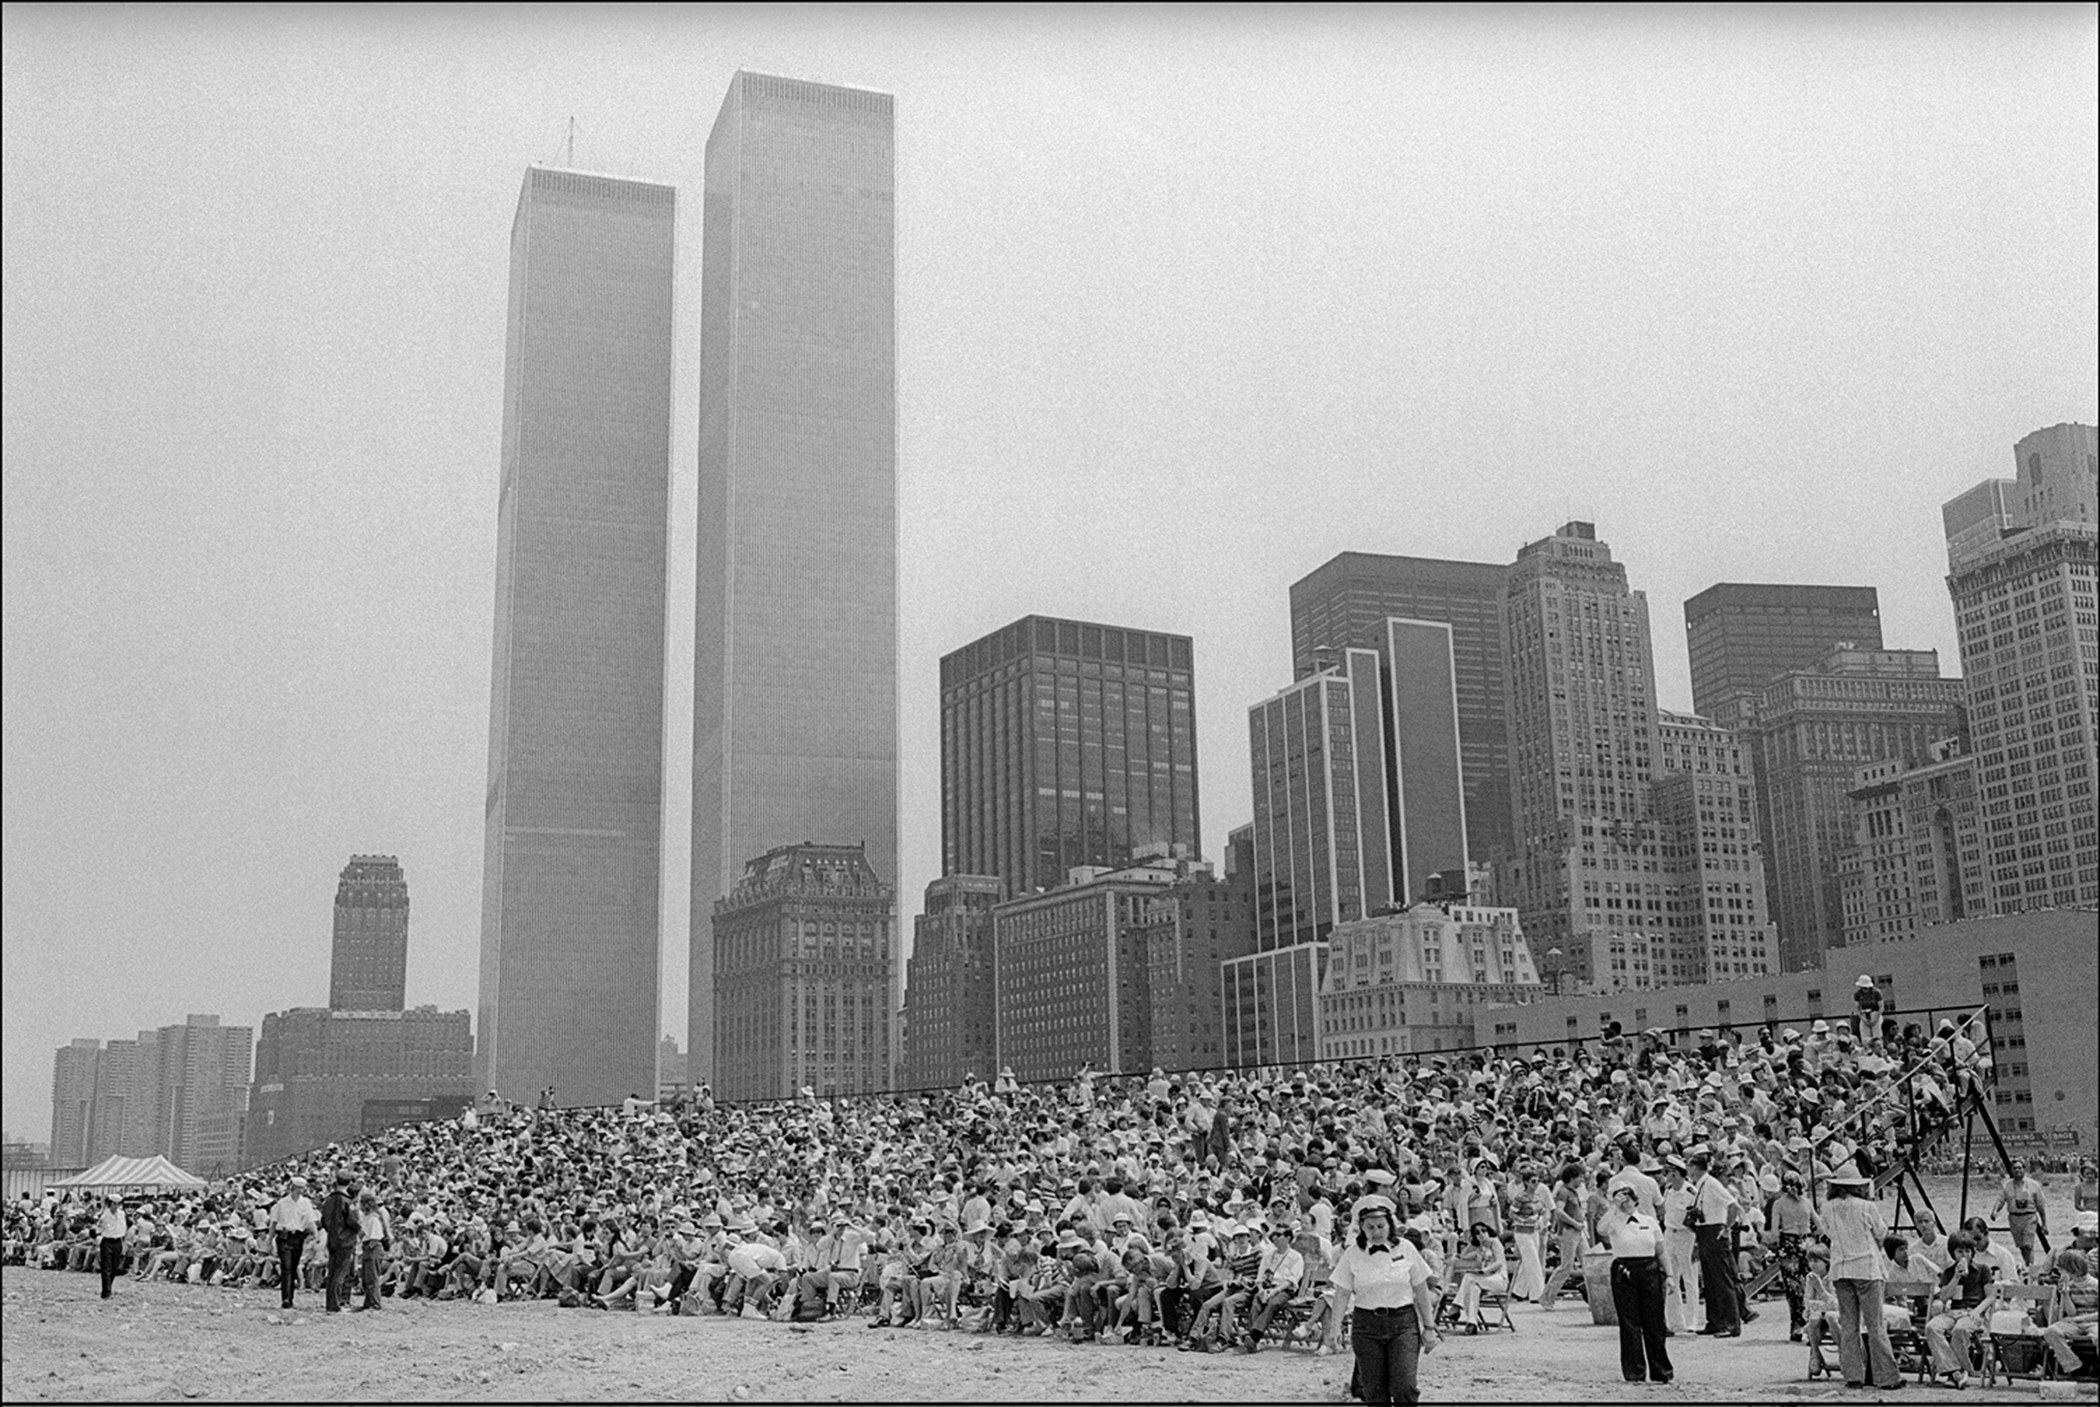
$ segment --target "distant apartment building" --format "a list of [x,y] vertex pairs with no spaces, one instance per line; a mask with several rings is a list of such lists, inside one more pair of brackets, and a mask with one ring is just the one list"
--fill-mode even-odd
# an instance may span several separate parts
[[903,1089],[954,1087],[971,1075],[990,1081],[997,1069],[995,1050],[996,1006],[992,981],[993,911],[1003,896],[1004,885],[996,876],[950,875],[932,881],[925,890],[922,913],[915,919],[913,948],[908,968]]
[[409,903],[407,882],[396,856],[355,855],[341,873],[335,902],[329,1009],[343,1011],[397,1011],[404,1010]]
[[820,1095],[872,1093],[890,1088],[895,906],[893,888],[874,871],[865,846],[804,843],[777,847],[750,861],[739,884],[715,904],[711,939],[716,954],[713,1089],[719,1099],[748,1100],[789,1098],[805,1087]]
[[55,1167],[83,1168],[101,1159],[92,1157],[100,1041],[90,1038],[77,1038],[56,1050],[54,1063],[50,1157]]
[[2001,913],[2052,907],[2091,907],[2100,901],[2100,604],[2096,604],[2096,557],[2100,557],[2100,454],[2093,425],[2063,424],[2029,434],[2015,445],[2016,478],[1987,481],[1943,506],[1949,575],[1967,691],[1991,903]]
[[1853,844],[1850,792],[1860,767],[1889,759],[1907,767],[1923,761],[1934,742],[1958,734],[1963,726],[1964,681],[1940,677],[1937,651],[1837,647],[1808,666],[1772,677],[1761,688],[1733,696],[1755,781],[1767,887],[1778,934],[1780,967],[1800,971],[1819,965],[1823,950],[1846,941],[1838,857]]
[[1071,868],[1124,866],[1146,847],[1166,844],[1201,854],[1193,678],[1193,643],[1189,636],[1030,615],[944,656],[940,663],[943,873],[997,876],[1014,897],[1061,885]]
[[1319,1007],[1322,1059],[1362,1058],[1460,1048],[1474,1044],[1476,1009],[1490,1002],[1520,1001],[1541,994],[1542,989],[1514,909],[1422,903],[1398,913],[1356,920],[1337,927],[1329,938],[1326,974]]
[[1883,648],[1877,591],[1874,587],[1777,584],[1719,583],[1684,602],[1694,712],[1731,725],[1740,722],[1739,705],[1759,694],[1776,675],[1814,669],[1830,650],[1843,646],[1874,652]]
[[1207,863],[1186,856],[1150,854],[1123,868],[1080,867],[1057,889],[1018,897],[998,906],[993,915],[996,1060],[1024,1081],[1068,1078],[1084,1065],[1099,1071],[1141,1072],[1166,1062],[1166,1052],[1204,1048],[1215,1028],[1207,1013],[1188,1010],[1215,989],[1207,972],[1231,955],[1229,944],[1246,931],[1229,915],[1229,901]]
[[1217,879],[1203,866],[1189,866],[1169,887],[1140,904],[1134,935],[1145,959],[1145,1016],[1152,1066],[1167,1070],[1213,1069],[1225,1063],[1222,975],[1225,965],[1254,951],[1252,919],[1242,889],[1229,878]]
[[219,1016],[191,1014],[184,1023],[141,1032],[133,1041],[112,1041],[106,1051],[93,1039],[78,1039],[59,1049],[54,1065],[53,1158],[78,1156],[85,1167],[113,1155],[161,1156],[203,1177],[232,1173],[241,1160],[252,1053],[252,1028],[221,1026]]
[[1303,679],[1350,648],[1385,651],[1389,619],[1442,623],[1450,627],[1449,652],[1459,742],[1466,848],[1476,860],[1486,860],[1511,845],[1511,790],[1502,605],[1509,569],[1505,565],[1355,552],[1341,553],[1290,587],[1294,679]]
[[1843,948],[1911,939],[1931,927],[1994,914],[1976,790],[1975,758],[1961,752],[1957,738],[1933,744],[1923,762],[1884,761],[1859,768],[1851,792],[1854,843],[1835,857],[1840,889]]

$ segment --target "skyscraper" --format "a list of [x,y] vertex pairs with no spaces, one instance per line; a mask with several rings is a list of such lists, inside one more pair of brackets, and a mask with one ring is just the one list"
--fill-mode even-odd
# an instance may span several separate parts
[[52,1167],[81,1169],[100,1159],[93,1157],[96,1095],[101,1042],[93,1038],[76,1038],[67,1045],[57,1048],[54,1061],[52,1119],[49,1152]]
[[662,721],[675,216],[674,191],[665,185],[533,167],[526,174],[512,233],[502,458],[476,1066],[481,1083],[528,1099],[551,1083],[569,1103],[607,1103],[654,1090],[658,1008]]
[[1485,860],[1512,844],[1505,658],[1500,610],[1509,567],[1493,564],[1351,552],[1340,554],[1290,587],[1294,676],[1301,679],[1315,670],[1321,652],[1355,647],[1384,651],[1388,644],[1386,623],[1390,618],[1446,623],[1451,627],[1450,655],[1458,722],[1467,847],[1472,859]]
[[1663,714],[1657,707],[1648,605],[1588,522],[1573,522],[1521,550],[1509,578],[1505,606],[1511,752],[1516,782],[1517,847],[1496,893],[1516,906],[1536,960],[1562,955],[1540,967],[1556,983],[1563,974],[1602,988],[1651,986],[1763,972],[1773,959],[1760,856],[1754,835],[1754,786],[1733,734],[1696,715]]
[[943,871],[998,876],[1013,898],[1061,884],[1068,870],[1081,866],[1119,867],[1150,846],[1184,847],[1188,858],[1201,855],[1193,697],[1193,647],[1191,637],[1031,615],[943,657],[941,669]]
[[1949,575],[1965,678],[1992,906],[2000,913],[2047,907],[2093,907],[2100,900],[2100,727],[2100,609],[2095,603],[2096,556],[2100,556],[2100,453],[2093,425],[2062,424],[2026,435],[2015,447],[2016,479],[1988,482],[1944,505]]
[[1948,738],[1931,745],[1923,762],[1889,759],[1858,767],[1852,791],[1853,844],[1835,857],[1840,897],[1843,945],[1847,948],[1916,937],[1920,930],[1993,914],[1975,782],[1975,757],[1961,753],[1958,739]]
[[901,1088],[918,1089],[955,1086],[970,1074],[989,1080],[995,1071],[995,1010],[992,982],[992,915],[1004,887],[995,876],[947,875],[930,882],[925,892],[923,910],[915,922],[907,988],[906,1053]]
[[1248,710],[1254,806],[1253,844],[1256,947],[1263,952],[1324,939],[1332,926],[1390,907],[1401,882],[1402,856],[1389,828],[1386,750],[1378,656],[1370,649],[1343,650],[1340,667],[1312,674]]
[[1851,792],[1862,765],[1890,758],[1911,766],[1923,761],[1932,745],[1961,731],[1964,681],[1941,678],[1935,650],[1833,649],[1809,667],[1777,675],[1756,690],[1727,696],[1739,719],[1756,786],[1768,892],[1777,929],[1782,970],[1802,970],[1819,964],[1826,948],[1844,942],[1845,919],[1837,857],[1854,844]]
[[347,1011],[399,1011],[404,1009],[409,903],[405,877],[395,856],[355,855],[342,871],[335,902],[329,1009]]
[[742,881],[715,905],[711,932],[717,954],[714,1070],[716,1094],[727,1099],[789,1098],[805,1086],[822,1095],[870,1093],[890,1087],[895,953],[895,891],[874,872],[862,845],[838,846],[805,843],[778,847],[749,862]]
[[814,835],[865,846],[867,863],[889,882],[898,875],[897,609],[892,98],[885,94],[739,71],[706,143],[699,408],[699,475],[689,1046],[695,1077],[705,1079],[713,1052],[714,954],[709,938],[716,899],[732,888],[749,858]]
[[1832,649],[1842,644],[1865,650],[1880,650],[1883,638],[1875,587],[1719,583],[1685,601],[1683,606],[1688,641],[1694,711],[1731,725],[1738,721],[1736,704],[1781,673],[1810,669]]

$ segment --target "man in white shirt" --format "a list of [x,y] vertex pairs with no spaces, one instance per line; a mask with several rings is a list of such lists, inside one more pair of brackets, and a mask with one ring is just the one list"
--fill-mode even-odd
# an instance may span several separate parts
[[1610,1180],[1606,1187],[1607,1197],[1618,1187],[1627,1186],[1635,1190],[1641,1211],[1652,1220],[1659,1220],[1662,1212],[1662,1189],[1653,1177],[1639,1169],[1640,1152],[1636,1144],[1630,1138],[1620,1144],[1618,1150],[1622,1166]]
[[124,1243],[128,1228],[120,1194],[111,1192],[97,1218],[98,1253],[101,1282],[101,1299],[111,1299],[113,1283],[121,1271]]
[[282,1309],[292,1309],[300,1264],[308,1235],[319,1226],[318,1212],[308,1197],[306,1179],[295,1175],[289,1180],[284,1193],[273,1206],[269,1215],[268,1226],[273,1233],[278,1257],[281,1301]]
[[1689,1171],[1692,1193],[1691,1213],[1705,1301],[1706,1323],[1701,1335],[1740,1337],[1743,1317],[1739,1280],[1729,1229],[1739,1217],[1739,1202],[1722,1181],[1712,1175],[1710,1155],[1702,1151],[1690,1158]]

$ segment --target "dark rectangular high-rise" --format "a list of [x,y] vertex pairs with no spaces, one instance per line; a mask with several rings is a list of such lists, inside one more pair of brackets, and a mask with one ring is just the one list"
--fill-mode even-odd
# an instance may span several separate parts
[[1016,898],[1061,884],[1074,866],[1122,867],[1147,846],[1183,847],[1180,858],[1200,857],[1191,637],[1031,615],[943,657],[941,665],[943,872],[998,876]]
[[1739,721],[1738,701],[1748,699],[1781,673],[1814,670],[1825,655],[1842,644],[1873,652],[1882,649],[1882,630],[1875,587],[1718,583],[1684,602],[1694,712],[1733,726]]
[[653,1091],[658,1017],[659,903],[666,557],[676,193],[664,185],[536,167],[528,170],[513,227],[506,362],[476,1065],[481,1084],[527,1097],[551,1083],[565,1103],[602,1104]]
[[1467,852],[1477,861],[1508,850],[1512,843],[1512,806],[1501,601],[1510,569],[1502,565],[1345,551],[1290,586],[1294,677],[1313,674],[1323,653],[1354,647],[1389,652],[1388,619],[1447,623],[1451,627],[1450,666],[1456,701]]
[[409,902],[405,877],[396,856],[354,855],[341,873],[334,908],[329,1009],[341,1011],[402,1011],[405,1006],[406,949]]
[[706,142],[701,297],[689,1040],[694,1078],[705,1080],[716,1048],[713,913],[753,857],[808,839],[865,847],[866,862],[888,883],[898,876],[897,521],[892,97],[881,93],[739,71]]

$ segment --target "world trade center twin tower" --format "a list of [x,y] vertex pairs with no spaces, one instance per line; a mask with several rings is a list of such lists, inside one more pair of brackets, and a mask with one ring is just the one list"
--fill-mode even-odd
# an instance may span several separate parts
[[[534,166],[527,173],[513,226],[503,427],[477,1051],[482,1086],[527,1099],[551,1085],[565,1106],[654,1097],[659,1013],[661,822],[676,193],[671,186]],[[694,1078],[706,1078],[714,1048],[713,908],[751,861],[784,844],[858,845],[881,880],[897,880],[898,780],[893,138],[890,95],[739,71],[707,140],[702,208],[689,1045]]]

